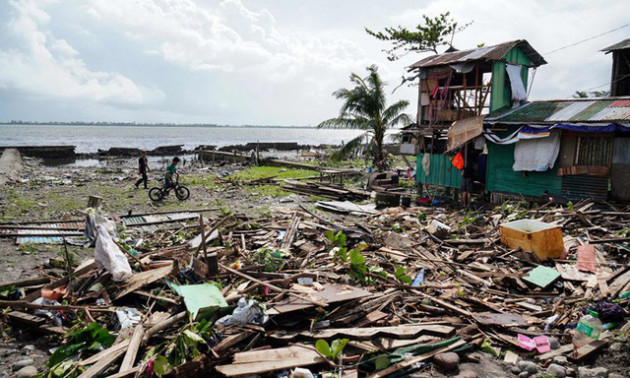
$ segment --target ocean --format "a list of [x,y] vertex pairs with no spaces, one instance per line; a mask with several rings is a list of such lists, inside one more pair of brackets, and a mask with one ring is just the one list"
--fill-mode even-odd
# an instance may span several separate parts
[[91,153],[115,147],[126,147],[150,150],[160,146],[175,145],[183,145],[185,149],[192,149],[200,145],[214,145],[220,147],[230,145],[238,145],[253,142],[295,142],[305,145],[316,145],[328,144],[337,145],[347,142],[361,134],[361,130],[335,129],[320,129],[305,127],[225,127],[162,125],[156,126],[108,126],[50,125],[9,124],[0,126],[0,146],[75,145],[77,153]]

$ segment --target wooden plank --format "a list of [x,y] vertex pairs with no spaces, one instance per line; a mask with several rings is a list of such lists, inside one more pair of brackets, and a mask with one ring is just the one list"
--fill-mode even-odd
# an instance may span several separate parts
[[630,270],[629,270],[624,273],[616,278],[609,286],[610,293],[613,298],[616,298],[619,294],[622,289],[629,283],[630,283]]
[[112,364],[119,358],[124,354],[126,348],[112,349],[113,347],[104,352],[108,352],[93,365],[81,374],[78,378],[91,378],[97,376],[101,374]]
[[144,329],[142,325],[138,324],[135,329],[119,370],[119,373],[126,372],[124,371],[129,370],[133,367],[144,333]]
[[326,339],[342,337],[346,337],[352,339],[372,339],[376,337],[413,338],[421,334],[426,334],[444,337],[448,337],[454,334],[455,328],[450,326],[430,324],[407,324],[407,325],[384,327],[358,328],[345,328],[329,329],[313,332],[306,331],[299,333],[303,336],[320,339]]
[[569,355],[569,359],[578,362],[582,360],[586,359],[592,356],[600,351],[608,344],[606,340],[596,340],[592,342],[577,349],[574,353]]
[[321,357],[314,347],[303,345],[295,345],[290,347],[238,353],[234,354],[234,363],[229,365],[221,365],[216,367],[217,371],[227,376],[235,376],[253,374],[260,374],[277,370],[312,365],[325,362],[325,358]]
[[554,357],[562,355],[569,353],[574,350],[574,346],[571,344],[566,344],[555,350],[553,350],[547,353],[542,354],[535,356],[536,359],[544,361],[547,360],[551,359]]
[[7,315],[11,321],[12,321],[28,326],[29,328],[33,327],[34,328],[38,327],[44,324],[47,321],[44,318],[18,311],[10,311]]
[[121,290],[115,297],[114,299],[118,299],[142,287],[166,277],[171,273],[172,269],[172,265],[170,265],[165,267],[157,269],[137,273],[131,276],[128,280],[124,282]]

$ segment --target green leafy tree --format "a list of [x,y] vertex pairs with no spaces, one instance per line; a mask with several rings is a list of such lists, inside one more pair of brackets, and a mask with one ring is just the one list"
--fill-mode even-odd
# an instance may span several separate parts
[[[401,100],[387,107],[384,88],[385,84],[381,79],[376,66],[373,65],[367,68],[368,73],[367,77],[363,78],[353,72],[350,77],[350,81],[356,86],[350,89],[340,89],[332,93],[335,97],[344,101],[338,117],[327,120],[319,124],[317,128],[348,128],[365,130],[371,138],[369,151],[373,151],[373,161],[375,165],[385,159],[383,148],[385,133],[387,129],[396,125],[410,122],[410,117],[402,111],[409,105],[409,101]],[[349,142],[333,155],[333,159],[340,160],[359,147],[365,133]]]
[[392,42],[393,48],[382,50],[388,54],[388,60],[393,61],[410,52],[432,52],[438,55],[438,47],[443,46],[451,46],[455,33],[463,30],[472,23],[469,23],[459,27],[457,22],[450,18],[450,12],[447,12],[433,18],[423,15],[423,23],[417,25],[415,29],[410,30],[399,25],[398,27],[387,27],[382,31],[375,32],[365,27],[366,32],[371,35],[380,40]]
[[589,91],[591,92],[583,91],[577,91],[573,94],[572,98],[583,98],[596,97],[594,98],[601,97],[609,97],[609,91]]

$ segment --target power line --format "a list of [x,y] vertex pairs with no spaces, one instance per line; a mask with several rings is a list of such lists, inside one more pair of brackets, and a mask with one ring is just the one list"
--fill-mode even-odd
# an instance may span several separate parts
[[585,42],[599,37],[616,31],[626,27],[630,26],[630,22],[626,24],[616,28],[597,35],[590,37],[574,43],[564,46],[548,52],[547,52],[542,55],[548,55],[562,50]]
[[607,86],[613,83],[621,80],[627,78],[625,77],[630,77],[630,74],[626,74],[626,75],[620,77],[613,81],[600,85],[587,89],[584,91],[586,92],[605,86]]

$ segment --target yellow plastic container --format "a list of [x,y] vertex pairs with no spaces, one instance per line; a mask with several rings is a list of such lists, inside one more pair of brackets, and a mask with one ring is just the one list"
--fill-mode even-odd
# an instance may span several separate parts
[[532,220],[524,219],[506,223],[500,225],[500,235],[501,242],[514,249],[520,248],[525,251],[533,252],[542,261],[555,258],[560,258],[564,251],[564,245],[561,227],[543,222]]

